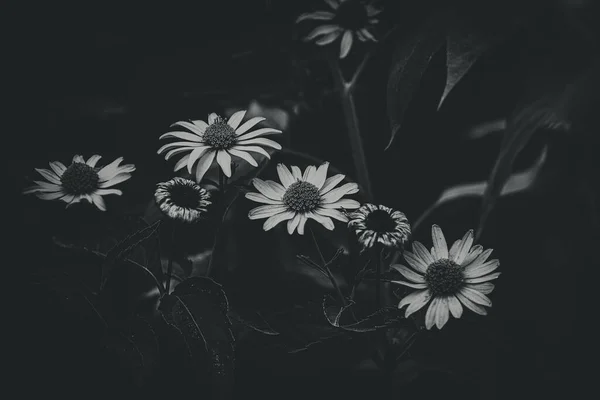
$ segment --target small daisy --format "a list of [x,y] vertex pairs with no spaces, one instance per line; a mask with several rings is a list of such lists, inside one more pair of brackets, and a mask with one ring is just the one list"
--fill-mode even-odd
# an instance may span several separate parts
[[355,36],[362,42],[369,40],[376,42],[376,39],[368,29],[379,22],[375,17],[381,10],[374,7],[371,3],[367,4],[363,1],[359,0],[324,0],[333,11],[319,11],[302,14],[296,21],[297,23],[306,20],[313,20],[326,21],[324,25],[319,26],[309,33],[304,39],[306,41],[315,40],[316,44],[322,46],[327,45],[335,41],[338,37],[342,36],[339,57],[342,59],[346,57],[350,50]]
[[219,165],[225,176],[230,177],[232,173],[231,168],[232,156],[239,157],[255,167],[259,165],[250,153],[259,153],[270,159],[269,153],[263,147],[269,147],[280,150],[282,146],[274,141],[260,136],[282,133],[282,131],[271,128],[264,128],[248,131],[266,118],[261,117],[254,117],[242,124],[241,123],[246,113],[246,109],[235,113],[226,121],[215,113],[211,113],[208,117],[208,123],[201,120],[195,120],[191,122],[181,121],[174,123],[172,127],[178,125],[187,129],[192,132],[174,131],[161,135],[159,139],[170,138],[175,138],[183,140],[167,144],[161,147],[156,153],[160,154],[168,150],[165,156],[166,160],[179,153],[188,153],[176,163],[174,172],[186,167],[190,174],[197,161],[195,176],[199,183],[215,160]]
[[360,243],[364,250],[369,249],[378,244],[388,249],[399,248],[409,239],[411,229],[405,214],[382,205],[376,205],[368,203],[361,206],[359,209],[348,215],[349,219],[348,227],[355,233]]
[[328,161],[319,166],[308,166],[303,174],[298,166],[292,166],[291,171],[282,164],[277,164],[277,171],[281,184],[273,181],[265,181],[255,178],[252,183],[260,193],[250,192],[245,197],[253,201],[266,204],[253,209],[248,213],[251,220],[267,218],[263,226],[264,231],[268,231],[281,222],[288,220],[287,228],[290,235],[297,229],[299,234],[303,235],[305,224],[308,218],[315,220],[329,230],[334,230],[334,224],[331,218],[347,223],[348,219],[339,209],[357,209],[360,205],[356,200],[344,199],[344,196],[358,192],[358,185],[354,183],[348,183],[336,188],[336,185],[344,179],[346,175],[338,174],[327,178]]
[[211,204],[209,192],[193,181],[179,177],[176,177],[166,182],[158,183],[155,193],[155,201],[161,211],[171,219],[186,223],[192,223],[200,221],[202,217],[207,211],[207,207]]
[[75,155],[70,166],[66,167],[63,163],[56,161],[49,163],[51,170],[45,169],[34,169],[49,182],[35,181],[36,185],[26,189],[23,194],[33,193],[39,198],[45,200],[60,200],[67,203],[67,207],[84,200],[94,205],[101,211],[107,211],[103,196],[111,194],[122,195],[122,191],[111,187],[131,178],[131,172],[135,171],[134,164],[119,165],[123,160],[122,156],[102,168],[95,168],[101,156],[93,155],[86,162],[81,155]]
[[400,301],[398,308],[408,305],[405,316],[409,316],[423,307],[431,300],[425,316],[425,324],[427,329],[431,329],[435,323],[439,330],[447,323],[450,313],[456,318],[460,318],[463,311],[463,305],[477,314],[486,315],[487,311],[484,306],[491,307],[492,301],[485,295],[492,292],[494,286],[490,281],[499,277],[499,272],[492,273],[500,266],[497,259],[488,260],[493,249],[484,250],[480,245],[473,246],[473,230],[469,231],[448,250],[446,240],[439,226],[433,224],[432,229],[433,247],[430,252],[420,243],[415,241],[412,248],[413,252],[405,251],[403,256],[412,269],[402,265],[392,265],[410,282],[400,281],[392,281],[418,290],[408,295]]

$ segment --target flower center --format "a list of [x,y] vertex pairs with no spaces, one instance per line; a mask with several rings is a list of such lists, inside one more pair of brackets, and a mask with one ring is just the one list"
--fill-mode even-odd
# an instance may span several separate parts
[[294,211],[299,212],[308,212],[314,210],[320,203],[321,196],[320,196],[318,188],[314,185],[305,181],[297,181],[290,185],[283,196],[283,200],[284,204]]
[[340,5],[336,13],[336,22],[343,28],[355,31],[365,27],[368,21],[368,15],[365,7],[360,0],[347,0]]
[[366,220],[366,225],[367,229],[380,233],[391,232],[395,230],[396,226],[390,215],[386,211],[382,210],[375,210],[369,214]]
[[234,129],[230,126],[222,119],[219,116],[218,119],[207,127],[203,135],[203,141],[213,148],[222,150],[231,148],[233,144],[235,144],[237,140],[237,136]]
[[443,296],[456,293],[462,286],[464,282],[464,278],[461,266],[448,259],[441,259],[431,264],[427,269],[425,275],[425,280],[434,296]]
[[178,184],[180,185],[174,185],[170,190],[170,194],[172,203],[176,205],[184,208],[188,208],[192,209],[198,207],[202,199],[201,198],[197,190],[190,186],[184,185]]
[[84,163],[75,162],[71,164],[64,172],[61,178],[61,182],[62,186],[67,193],[75,195],[88,194],[93,192],[98,187],[99,177],[97,172],[91,167]]

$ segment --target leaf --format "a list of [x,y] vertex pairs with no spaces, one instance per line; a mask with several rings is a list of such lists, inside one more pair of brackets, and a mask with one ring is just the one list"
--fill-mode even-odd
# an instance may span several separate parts
[[231,396],[235,356],[233,347],[234,339],[231,329],[231,324],[227,316],[229,310],[228,301],[221,286],[209,278],[194,277],[186,280],[177,286],[172,294],[163,297],[159,308],[166,322],[174,326],[181,331],[195,366],[196,383],[200,384],[211,383],[213,398],[227,398]]
[[476,237],[480,238],[485,223],[504,187],[506,182],[511,174],[513,165],[518,155],[536,132],[540,129],[569,129],[569,123],[566,117],[564,107],[567,102],[570,85],[565,91],[556,96],[548,96],[535,101],[524,107],[519,109],[508,119],[507,126],[499,154],[488,180],[488,184],[485,190]]
[[253,330],[259,332],[263,334],[272,336],[279,335],[279,332],[275,331],[269,324],[262,316],[261,314],[256,311],[245,310],[241,309],[234,310],[230,310],[227,314],[230,319],[233,322],[237,323]]
[[473,32],[466,32],[454,29],[449,32],[446,39],[447,65],[447,69],[446,84],[437,109],[441,108],[442,104],[450,92],[467,73],[484,51],[488,48],[490,43],[481,36]]
[[138,387],[143,387],[145,382],[151,375],[157,365],[159,354],[159,346],[156,333],[150,323],[145,319],[139,316],[134,316],[116,326],[111,327],[107,332],[106,337],[106,348],[118,357],[123,371],[126,371],[133,375],[133,380]]
[[106,257],[102,267],[101,288],[104,286],[113,268],[117,265],[119,261],[125,260],[129,254],[144,242],[157,233],[160,225],[160,221],[158,221],[153,224],[131,234],[111,249],[106,255]]
[[328,322],[333,326],[348,331],[359,333],[372,332],[380,329],[393,327],[398,325],[401,321],[405,321],[404,313],[395,307],[387,307],[379,310],[356,322],[345,324],[340,322],[344,316],[348,314],[348,310],[355,304],[352,302],[345,306],[340,306],[335,304],[335,300],[330,296],[325,296],[323,303],[323,312]]
[[436,14],[425,22],[423,26],[406,41],[402,40],[393,55],[392,67],[388,77],[387,90],[387,111],[390,122],[391,136],[386,150],[390,147],[401,127],[405,111],[408,107],[412,97],[420,85],[420,81],[433,57],[443,45],[445,40],[445,28],[446,22],[443,14]]

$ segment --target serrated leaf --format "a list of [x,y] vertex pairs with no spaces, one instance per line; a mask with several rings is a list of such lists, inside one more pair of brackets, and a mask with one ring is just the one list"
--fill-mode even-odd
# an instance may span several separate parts
[[401,128],[405,112],[415,92],[419,87],[421,79],[434,55],[438,52],[445,42],[445,28],[446,20],[442,14],[436,14],[422,25],[408,40],[402,40],[394,52],[391,70],[388,77],[387,90],[387,110],[390,123],[391,135],[387,148],[389,148]]
[[253,330],[259,332],[263,334],[272,336],[279,335],[279,332],[275,331],[269,324],[262,316],[261,314],[255,311],[238,309],[236,310],[229,310],[228,316],[232,322],[237,323]]
[[135,232],[127,237],[111,249],[106,255],[102,268],[101,287],[104,286],[113,268],[117,265],[119,261],[125,260],[129,254],[144,242],[157,233],[160,225],[160,221],[158,221],[153,224],[140,230]]
[[568,129],[569,123],[565,115],[565,103],[568,98],[567,91],[556,96],[545,97],[517,110],[508,120],[507,126],[499,154],[488,180],[488,184],[485,190],[476,237],[480,237],[486,221],[502,191],[505,184],[512,172],[513,165],[517,157],[533,135],[540,129]]
[[197,382],[199,384],[211,383],[213,398],[227,398],[231,396],[235,356],[233,344],[234,338],[231,329],[231,324],[227,316],[228,308],[228,301],[221,286],[209,278],[194,277],[186,280],[177,286],[172,294],[163,297],[159,308],[165,320],[181,331],[195,366]]
[[438,106],[440,108],[448,95],[451,91],[466,74],[477,60],[489,46],[489,42],[482,36],[474,32],[466,32],[454,29],[448,32],[446,40],[446,58],[447,69],[446,84]]

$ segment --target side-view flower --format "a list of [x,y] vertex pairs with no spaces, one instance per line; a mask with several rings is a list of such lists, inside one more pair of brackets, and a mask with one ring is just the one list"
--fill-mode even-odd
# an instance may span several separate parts
[[404,213],[392,209],[383,205],[377,205],[366,203],[357,210],[348,215],[349,221],[348,226],[350,230],[354,232],[357,237],[359,243],[365,251],[377,245],[390,249],[400,248],[408,240],[411,233],[411,227]]
[[209,192],[193,181],[179,177],[176,177],[166,182],[158,183],[155,192],[155,202],[163,213],[171,219],[186,223],[192,223],[200,221],[203,215],[208,211],[207,207],[211,204]]

